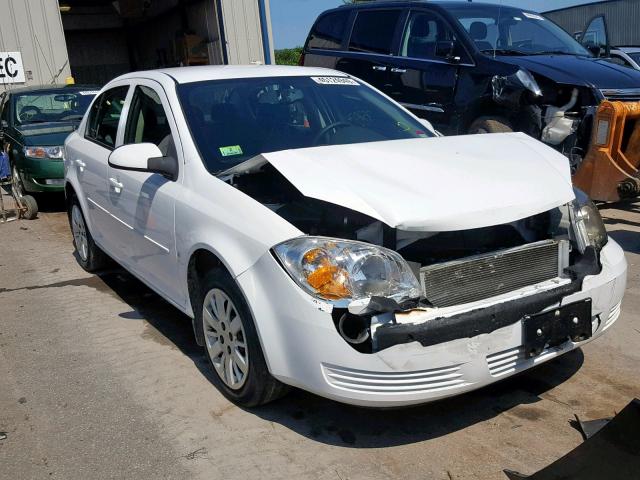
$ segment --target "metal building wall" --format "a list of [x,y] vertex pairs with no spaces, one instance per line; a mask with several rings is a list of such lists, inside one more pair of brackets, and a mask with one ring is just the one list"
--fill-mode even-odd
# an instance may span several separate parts
[[571,34],[583,31],[589,21],[598,15],[605,15],[611,44],[615,46],[632,45],[640,45],[640,0],[612,0],[601,2],[573,7],[547,12],[544,15],[558,24]]
[[0,85],[0,89],[52,83],[63,83],[66,78],[71,75],[69,67],[67,49],[57,0],[0,0],[0,52],[10,52],[17,51],[21,52],[25,73],[25,84]]
[[270,59],[274,58],[271,36],[271,27],[268,13],[270,8],[267,0],[265,4],[267,25],[262,26],[259,0],[218,0],[217,3],[224,28],[224,40],[226,44],[227,64],[247,64],[266,63],[267,59],[263,45],[262,34],[263,26],[268,34]]

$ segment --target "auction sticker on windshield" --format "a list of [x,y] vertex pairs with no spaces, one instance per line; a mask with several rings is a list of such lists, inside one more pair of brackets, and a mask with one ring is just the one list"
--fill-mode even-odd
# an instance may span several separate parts
[[352,79],[343,77],[311,77],[313,81],[321,85],[348,85],[359,86],[359,83]]
[[239,155],[242,155],[243,153],[242,149],[240,145],[233,145],[235,146],[231,146],[221,147],[219,148],[220,152],[223,157]]

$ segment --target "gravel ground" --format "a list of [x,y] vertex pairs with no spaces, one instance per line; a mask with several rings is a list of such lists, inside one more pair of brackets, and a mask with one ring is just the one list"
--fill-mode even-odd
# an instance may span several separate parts
[[202,352],[193,339],[189,320],[123,271],[115,268],[96,277],[83,272],[74,258],[66,216],[56,204],[36,220],[0,224],[0,431],[7,435],[0,443],[0,479],[174,478],[267,479],[285,478],[316,479],[506,479],[501,470],[507,468],[531,474],[582,443],[581,435],[569,423],[577,413],[583,420],[612,416],[634,397],[640,397],[640,349],[640,206],[602,210],[611,235],[624,246],[630,266],[628,288],[620,320],[603,338],[536,369],[477,392],[444,401],[404,410],[378,411],[345,406],[296,390],[282,400],[257,410],[245,410],[228,403],[210,383],[210,373]]

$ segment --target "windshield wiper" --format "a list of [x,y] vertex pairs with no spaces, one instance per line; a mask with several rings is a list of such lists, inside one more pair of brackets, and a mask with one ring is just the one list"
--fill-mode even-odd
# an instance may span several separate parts
[[519,56],[530,55],[530,52],[520,51],[522,50],[510,49],[485,49],[480,51],[482,52],[480,53],[487,53],[492,54],[495,52],[496,55],[510,55]]
[[530,55],[563,55],[574,56],[577,54],[573,53],[564,51],[552,50],[548,50],[550,51],[539,51],[530,53]]

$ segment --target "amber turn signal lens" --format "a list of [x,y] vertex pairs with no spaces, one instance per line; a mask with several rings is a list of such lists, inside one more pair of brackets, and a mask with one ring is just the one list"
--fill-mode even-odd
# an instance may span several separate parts
[[343,269],[334,265],[324,265],[314,271],[307,276],[307,282],[323,297],[327,299],[339,299],[351,296],[351,292],[347,285],[348,273]]

